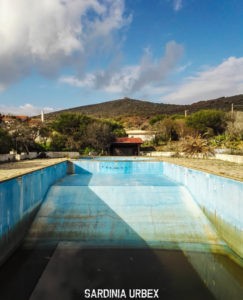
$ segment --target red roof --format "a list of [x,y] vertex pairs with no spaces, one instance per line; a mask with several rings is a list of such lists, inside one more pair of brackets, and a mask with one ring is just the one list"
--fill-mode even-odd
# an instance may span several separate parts
[[4,121],[8,121],[17,119],[23,121],[24,121],[31,119],[27,116],[19,115],[13,116],[15,115],[3,115],[2,118]]
[[123,137],[119,138],[116,138],[114,142],[115,143],[120,143],[118,144],[122,143],[135,144],[142,144],[143,142],[141,138],[134,138]]

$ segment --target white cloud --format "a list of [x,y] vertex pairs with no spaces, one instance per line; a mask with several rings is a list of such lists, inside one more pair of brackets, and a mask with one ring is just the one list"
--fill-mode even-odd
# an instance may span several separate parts
[[183,46],[173,41],[171,41],[166,44],[164,56],[158,59],[154,59],[150,51],[146,50],[139,64],[137,65],[126,66],[121,68],[116,67],[103,71],[103,70],[87,74],[86,76],[79,78],[74,76],[62,77],[61,76],[60,81],[78,87],[83,87],[102,90],[111,93],[135,93],[144,90],[149,86],[162,84],[165,79],[176,66],[183,53]]
[[178,11],[182,9],[182,4],[183,6],[182,1],[183,0],[173,0],[173,9],[176,11]]
[[124,17],[124,0],[56,0],[0,0],[0,89],[4,89],[9,85],[24,76],[30,73],[33,68],[44,74],[51,74],[56,72],[67,63],[72,63],[74,55],[80,63],[79,67],[82,67],[89,56],[97,46],[105,48],[112,43],[113,33],[131,22],[131,17]]
[[238,58],[234,57],[230,57],[217,66],[212,67],[197,73],[195,76],[187,78],[177,89],[176,87],[174,91],[163,96],[163,100],[173,103],[190,103],[195,102],[199,100],[204,100],[211,99],[223,96],[228,96],[243,93],[243,57]]
[[46,113],[54,111],[54,108],[50,107],[41,107],[33,106],[32,104],[26,103],[26,104],[18,106],[14,106],[0,105],[0,113],[3,114],[20,115],[24,115],[31,116],[38,115],[40,114],[42,110]]

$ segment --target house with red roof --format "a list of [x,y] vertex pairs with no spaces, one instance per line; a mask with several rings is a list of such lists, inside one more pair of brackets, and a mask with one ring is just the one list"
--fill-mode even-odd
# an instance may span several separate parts
[[120,138],[116,138],[114,142],[112,142],[110,149],[110,153],[111,155],[120,156],[134,156],[139,155],[140,151],[140,147],[143,142],[141,138],[136,138],[122,137]]

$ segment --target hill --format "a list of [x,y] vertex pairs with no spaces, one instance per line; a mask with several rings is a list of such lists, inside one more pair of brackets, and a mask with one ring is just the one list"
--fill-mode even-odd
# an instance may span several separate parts
[[58,114],[66,112],[77,113],[89,115],[98,118],[112,118],[118,120],[128,122],[126,121],[132,118],[139,126],[146,120],[153,116],[161,114],[184,114],[185,110],[186,110],[190,113],[203,109],[218,109],[226,111],[230,111],[233,103],[234,109],[243,111],[243,95],[235,95],[237,96],[226,97],[222,97],[217,99],[201,101],[188,105],[177,105],[171,104],[157,103],[146,101],[138,100],[127,98],[120,99],[101,103],[97,104],[81,106],[46,114],[46,119],[51,119],[55,118]]
[[79,113],[89,115],[100,118],[112,118],[120,116],[135,116],[148,117],[153,115],[166,113],[169,114],[175,113],[177,111],[183,111],[185,105],[177,105],[169,104],[155,103],[147,101],[138,100],[127,98],[123,98],[125,99],[120,99],[101,103],[97,104],[83,106],[67,109],[47,114],[49,117],[53,117],[54,115],[59,114],[65,112]]
[[200,110],[203,109],[217,109],[226,111],[230,111],[233,103],[234,109],[238,110],[243,111],[243,95],[241,94],[242,95],[238,95],[227,97],[223,97],[211,100],[200,101],[189,105],[189,110],[194,111]]

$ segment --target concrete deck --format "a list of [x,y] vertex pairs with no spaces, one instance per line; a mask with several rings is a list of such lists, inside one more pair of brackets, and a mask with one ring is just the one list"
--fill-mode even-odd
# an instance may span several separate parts
[[57,158],[55,159],[41,159],[27,160],[15,162],[5,163],[0,164],[0,182],[9,179],[17,177],[37,170],[62,162],[68,160],[65,158]]
[[181,158],[163,157],[156,157],[156,159],[183,166],[190,168],[195,169],[206,172],[225,177],[241,181],[243,181],[243,164],[236,163],[225,161],[214,159]]
[[[243,181],[243,164],[239,164],[220,160],[204,159],[173,158],[169,157],[156,157],[155,159],[161,160],[180,165],[190,168],[197,169],[203,171],[230,178],[241,181]],[[63,161],[68,160],[67,158],[60,158],[56,159],[38,159],[21,161],[17,162],[5,163],[0,164],[0,182],[5,180],[19,176],[45,167],[50,166]]]

